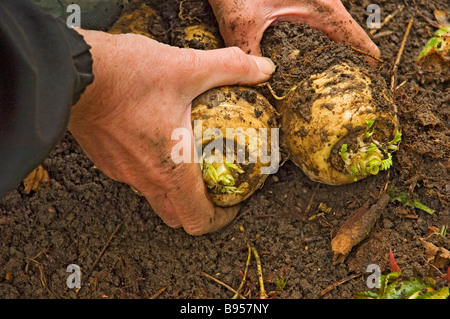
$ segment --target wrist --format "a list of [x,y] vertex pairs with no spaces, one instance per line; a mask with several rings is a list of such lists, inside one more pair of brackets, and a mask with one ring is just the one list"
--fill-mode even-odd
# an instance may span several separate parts
[[89,124],[93,124],[87,121],[89,120],[93,121],[97,118],[87,115],[92,115],[98,113],[101,117],[101,106],[105,104],[109,100],[114,100],[110,97],[114,92],[112,85],[116,81],[111,62],[117,53],[114,36],[104,32],[85,30],[76,28],[75,30],[82,36],[87,44],[91,46],[90,52],[93,60],[92,72],[94,76],[94,80],[92,84],[88,86],[77,103],[72,108],[69,126],[69,130],[74,124],[81,125],[82,123]]

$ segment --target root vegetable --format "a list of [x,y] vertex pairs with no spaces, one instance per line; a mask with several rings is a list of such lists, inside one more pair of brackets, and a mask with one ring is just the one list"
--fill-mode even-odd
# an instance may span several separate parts
[[[122,14],[116,22],[109,28],[108,33],[115,34],[131,33],[143,35],[161,42],[165,42],[167,41],[164,30],[164,27],[161,26],[163,23],[162,19],[152,7],[142,2],[130,2],[125,5]],[[150,32],[150,24],[152,27]],[[160,29],[160,33],[156,31]]]
[[[239,86],[225,86],[210,90],[197,97],[192,104],[191,118],[196,142],[196,147],[200,161],[201,172],[212,201],[215,205],[225,207],[236,205],[251,196],[255,191],[261,187],[269,174],[275,172],[278,167],[278,132],[276,111],[263,95],[251,88]],[[193,12],[191,7],[180,7],[181,24],[186,25],[181,33],[176,33],[172,44],[180,47],[207,50],[221,48],[223,44],[216,25],[211,24],[205,17],[198,16],[194,19],[188,14]],[[195,24],[189,24],[193,19],[205,23]],[[271,129],[276,129],[275,134]],[[189,6],[188,2],[183,6]]]
[[221,38],[218,26],[211,8],[208,3],[202,0],[192,0],[188,1],[181,1],[179,7],[178,19],[174,20],[171,27],[171,44],[183,48],[188,48],[206,50],[216,49],[224,46],[222,38]]
[[193,100],[191,116],[197,150],[201,151],[201,168],[203,177],[212,199],[216,205],[225,207],[234,205],[246,199],[262,186],[272,166],[278,167],[278,149],[276,132],[276,114],[274,109],[262,95],[247,87],[228,86],[209,90]]
[[367,66],[361,56],[343,44],[332,42],[319,31],[310,29],[306,26],[284,23],[267,30],[262,43],[263,54],[269,56],[279,67],[269,84],[282,98],[278,98],[275,105],[281,116],[282,144],[289,154],[291,160],[305,172],[312,180],[332,185],[347,184],[388,169],[392,164],[392,152],[396,150],[401,139],[394,102],[383,78]]
[[222,46],[221,45],[219,38],[213,34],[213,30],[205,25],[193,25],[185,28],[184,33],[182,37],[179,45],[186,48],[190,48],[208,50],[216,49]]

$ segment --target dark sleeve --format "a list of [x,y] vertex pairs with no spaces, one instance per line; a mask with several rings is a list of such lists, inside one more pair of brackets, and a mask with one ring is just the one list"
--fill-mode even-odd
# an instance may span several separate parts
[[27,174],[45,159],[66,131],[71,107],[79,98],[87,86],[93,81],[92,60],[89,50],[90,48],[76,31],[67,27],[63,21],[58,20],[47,14],[29,0],[0,0],[0,196],[20,183]]

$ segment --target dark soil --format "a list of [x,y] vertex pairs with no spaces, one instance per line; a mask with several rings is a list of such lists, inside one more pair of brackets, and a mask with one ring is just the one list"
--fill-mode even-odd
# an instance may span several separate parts
[[[448,260],[435,269],[427,260],[421,239],[427,236],[429,226],[439,227],[450,224],[449,197],[449,167],[450,88],[448,83],[423,83],[416,74],[415,60],[421,49],[435,30],[424,17],[432,19],[435,8],[450,11],[449,5],[443,1],[408,0],[378,1],[383,19],[399,5],[408,4],[396,17],[375,34],[374,40],[381,50],[383,63],[379,63],[380,72],[389,84],[392,70],[409,18],[415,19],[398,68],[398,77],[394,94],[403,135],[400,150],[394,154],[394,167],[390,170],[347,186],[329,186],[312,182],[292,162],[286,162],[275,175],[268,178],[264,186],[244,203],[238,215],[230,225],[214,233],[198,237],[189,236],[181,229],[172,229],[166,226],[143,198],[138,196],[126,185],[111,180],[95,168],[69,133],[64,138],[43,163],[52,180],[39,190],[26,195],[22,184],[0,199],[0,298],[148,298],[159,292],[158,298],[229,298],[234,294],[200,272],[205,272],[236,289],[240,284],[247,257],[244,235],[259,253],[266,291],[274,298],[352,298],[355,293],[366,290],[367,264],[378,264],[383,272],[389,271],[389,250],[393,250],[397,263],[406,277],[431,275],[440,278],[450,265]],[[365,204],[373,205],[386,186],[395,186],[436,211],[432,214],[395,202],[387,204],[367,238],[356,246],[342,263],[333,264],[332,237],[350,214]],[[170,44],[173,25],[179,24],[178,5],[168,1],[160,1],[154,5],[160,13],[169,31],[165,35]],[[367,15],[365,10],[371,1],[343,1],[354,18],[365,28]],[[259,290],[255,260],[252,258],[244,290],[249,298],[258,298]],[[70,263],[80,265],[82,285],[79,291],[67,287],[67,267]],[[429,237],[437,247],[450,248],[449,239]],[[281,277],[288,278],[282,291],[277,282]]]

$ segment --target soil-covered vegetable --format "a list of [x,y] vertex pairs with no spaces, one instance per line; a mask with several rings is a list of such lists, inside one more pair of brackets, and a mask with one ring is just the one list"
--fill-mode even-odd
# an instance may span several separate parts
[[306,173],[312,180],[332,185],[339,185],[353,182],[387,169],[392,165],[392,152],[397,150],[401,137],[394,101],[382,77],[368,66],[364,60],[365,56],[346,46],[332,41],[317,30],[313,30],[304,25],[297,25],[290,23],[282,23],[268,29],[265,34],[262,43],[263,54],[273,59],[279,68],[269,83],[275,94],[275,104],[281,116],[282,144],[287,149],[290,159]]
[[171,30],[171,44],[179,47],[206,50],[216,49],[224,46],[220,33],[211,8],[207,2],[199,0],[193,0],[191,1],[181,1],[179,5],[178,18],[174,20]]
[[[272,165],[278,166],[278,147],[276,138],[272,138],[273,128],[277,132],[275,111],[266,98],[254,90],[247,87],[227,86],[210,90],[202,94],[193,101],[191,115],[197,150],[202,150],[200,163],[204,180],[214,203],[219,206],[231,206],[243,201],[261,187],[268,174],[263,168]],[[273,149],[275,153],[271,153]]]
[[164,22],[154,8],[143,2],[130,2],[124,9],[120,18],[108,29],[108,33],[115,34],[130,33],[143,35],[156,40],[161,41],[167,40],[164,24]]
[[[379,2],[382,20],[402,5],[406,7],[372,37],[381,52],[383,61],[378,68],[388,83],[409,19],[415,18],[397,70],[397,87],[393,89],[402,131],[402,145],[393,157],[394,163],[388,174],[382,173],[351,184],[332,186],[312,182],[292,161],[286,161],[274,175],[267,178],[263,187],[242,203],[239,214],[227,227],[199,238],[190,236],[181,229],[168,228],[155,213],[145,199],[134,194],[127,185],[112,180],[95,168],[69,132],[42,163],[50,175],[50,183],[41,183],[41,189],[26,195],[22,184],[0,199],[0,298],[43,299],[51,298],[122,299],[229,299],[234,293],[203,275],[199,269],[235,289],[246,279],[242,292],[247,299],[259,298],[258,271],[252,260],[245,277],[247,250],[240,227],[244,227],[248,242],[258,250],[265,288],[270,298],[287,299],[353,299],[356,292],[367,291],[368,264],[380,265],[382,275],[389,272],[389,249],[394,251],[404,278],[435,278],[438,291],[450,282],[440,279],[445,273],[450,280],[449,233],[427,235],[430,229],[442,229],[450,224],[449,144],[450,90],[447,84],[437,81],[421,83],[414,71],[416,60],[422,48],[439,27],[430,24],[434,9],[450,10],[449,1],[435,0],[384,0]],[[380,215],[366,239],[354,246],[344,262],[334,266],[331,242],[333,236],[351,214],[367,203],[368,210],[379,201],[376,196],[387,184],[396,186],[398,194],[406,191],[409,199],[419,201],[436,212],[431,214],[398,201],[390,202],[379,211]],[[173,1],[137,0],[126,5],[146,2],[162,17],[161,24],[143,21],[152,34],[161,35],[166,43],[175,45],[174,33],[179,21],[179,3],[186,5],[194,0]],[[345,6],[357,22],[368,32],[366,25],[368,1],[363,0],[342,0]],[[70,274],[66,270],[69,264],[78,264],[82,269],[81,290],[68,288],[66,282]],[[182,18],[198,25],[194,10],[184,10]],[[281,290],[278,283],[283,278],[289,278]],[[328,212],[319,209],[326,204]],[[265,89],[266,99],[272,94]],[[281,97],[286,90],[277,91]]]
[[[196,137],[196,148],[199,153],[200,164],[203,178],[212,200],[214,204],[224,207],[235,205],[245,200],[262,186],[271,169],[264,170],[264,167],[274,165],[278,168],[278,139],[272,139],[272,128],[277,128],[276,111],[264,96],[250,87],[236,86],[224,86],[207,91],[193,101],[191,116],[194,134],[199,133]],[[173,44],[179,47],[206,50],[210,50],[224,47],[216,24],[211,21],[212,11],[208,4],[203,1],[180,2],[178,17],[173,33]],[[271,154],[272,148],[276,148],[276,154]],[[271,155],[276,163],[271,163]]]

